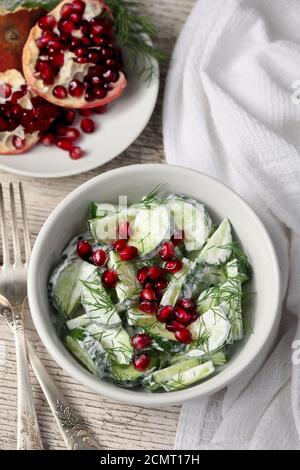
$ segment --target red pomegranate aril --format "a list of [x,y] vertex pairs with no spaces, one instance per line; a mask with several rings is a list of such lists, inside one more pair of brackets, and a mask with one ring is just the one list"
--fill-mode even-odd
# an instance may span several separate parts
[[80,240],[77,244],[77,253],[79,257],[85,260],[89,259],[92,254],[92,247],[88,242],[84,240]]
[[129,222],[123,221],[121,221],[118,227],[118,235],[120,239],[124,239],[127,240],[130,236],[130,226]]
[[164,272],[161,268],[154,266],[155,267],[150,267],[148,270],[148,277],[153,281],[157,281],[162,278],[164,277]]
[[107,95],[107,91],[103,87],[95,86],[93,89],[93,95],[95,99],[99,100],[103,99]]
[[88,49],[83,47],[78,47],[74,52],[76,56],[76,57],[80,57],[87,56],[88,54]]
[[70,154],[71,159],[75,160],[79,159],[83,156],[83,152],[81,148],[77,146],[71,149]]
[[88,36],[90,33],[90,25],[89,21],[85,20],[83,20],[80,26],[80,30],[81,32],[84,36]]
[[67,18],[72,14],[73,10],[74,12],[72,4],[68,3],[65,3],[62,8],[60,13],[62,18]]
[[115,242],[114,242],[112,246],[115,251],[119,252],[123,250],[127,247],[127,241],[123,239],[120,239]]
[[119,77],[119,73],[111,70],[110,70],[103,74],[103,77],[106,83],[113,83],[117,82],[117,81]]
[[183,242],[184,238],[184,232],[180,230],[176,230],[171,240],[173,241],[174,246],[178,246]]
[[62,149],[63,150],[67,151],[71,151],[73,149],[73,145],[71,141],[65,138],[57,138],[55,141],[56,146]]
[[131,343],[132,347],[138,351],[140,351],[152,345],[152,340],[149,335],[145,334],[137,334],[131,338]]
[[15,117],[19,116],[22,112],[23,108],[18,104],[14,104],[11,108],[11,115],[13,115]]
[[189,330],[185,328],[178,329],[180,330],[175,331],[175,337],[180,343],[185,344],[190,344],[192,341],[192,336]]
[[66,128],[64,135],[64,137],[72,142],[76,141],[80,136],[80,133],[78,129],[70,127],[71,128]]
[[38,24],[39,27],[43,30],[53,30],[53,29],[56,25],[56,20],[54,16],[50,14],[47,15],[39,19]]
[[159,254],[162,260],[171,260],[175,255],[175,251],[174,246],[172,242],[165,242],[160,250]]
[[95,130],[95,126],[94,122],[90,119],[88,118],[84,118],[86,119],[82,119],[81,124],[81,129],[86,133],[93,133]]
[[7,122],[8,129],[7,130],[11,132],[11,131],[15,130],[18,126],[18,122],[14,119],[13,118],[9,118]]
[[156,295],[155,291],[151,288],[147,287],[141,291],[140,296],[143,300],[150,301],[155,301],[156,297]]
[[154,289],[153,284],[153,283],[149,281],[145,283],[144,288],[147,289]]
[[168,285],[167,281],[165,280],[159,280],[155,282],[154,287],[157,291],[159,293],[160,293],[166,289]]
[[7,127],[7,123],[0,115],[0,132],[6,131],[8,126]]
[[101,249],[100,249],[93,251],[92,259],[93,263],[98,267],[103,266],[107,263],[108,259],[108,256],[105,250]]
[[79,64],[84,64],[88,63],[88,58],[83,56],[82,56],[80,57],[79,57],[76,59],[74,60]]
[[132,246],[127,246],[126,248],[119,252],[119,253],[121,260],[126,261],[130,261],[134,259],[138,256],[138,251],[136,247]]
[[166,324],[166,329],[171,332],[176,333],[174,332],[184,328],[184,326],[175,320],[172,320]]
[[85,11],[86,6],[85,2],[84,2],[80,0],[74,0],[71,5],[72,5],[73,12],[74,11],[81,14],[82,16]]
[[151,357],[149,355],[145,354],[140,354],[142,355],[136,356],[133,360],[133,364],[135,369],[141,372],[147,370],[150,365],[151,361]]
[[93,109],[94,113],[99,114],[101,115],[106,113],[108,109],[108,106],[106,105],[102,106],[101,106]]
[[67,110],[64,114],[63,119],[66,124],[72,125],[74,123],[76,116],[76,112],[71,110]]
[[105,59],[107,59],[111,57],[113,52],[112,53],[112,49],[104,47],[102,47],[100,52],[101,52],[102,57]]
[[15,148],[19,150],[24,148],[26,144],[26,140],[21,138],[18,136],[13,136],[12,142]]
[[64,65],[64,54],[61,52],[55,52],[50,56],[49,57],[49,62],[55,67],[60,67]]
[[53,95],[58,99],[65,99],[67,97],[68,93],[65,87],[58,85],[53,90]]
[[102,83],[102,81],[100,77],[96,76],[91,76],[93,77],[87,77],[87,82],[88,80],[89,85],[101,85]]
[[67,35],[72,33],[75,29],[75,27],[74,23],[68,20],[60,20],[59,24],[58,25],[58,29],[64,33],[68,34]]
[[178,322],[184,325],[187,325],[192,322],[191,321],[192,319],[191,314],[184,309],[180,307],[177,307],[175,310],[175,317]]
[[25,92],[21,90],[19,91],[17,91],[12,94],[11,101],[14,105],[15,104],[22,98],[26,95],[26,92]]
[[160,308],[157,314],[157,320],[162,323],[166,323],[173,319],[174,315],[174,310],[173,306],[169,305]]
[[48,133],[48,134],[43,135],[40,140],[43,145],[46,146],[50,146],[54,144],[54,142],[55,138],[53,134]]
[[98,53],[96,52],[90,51],[92,52],[89,52],[87,57],[89,62],[97,64],[96,63],[98,62],[99,58]]
[[183,265],[181,260],[176,259],[178,260],[169,261],[165,264],[164,268],[166,272],[171,274],[175,274],[181,270]]
[[145,268],[142,268],[138,271],[137,276],[138,281],[143,285],[147,282],[148,278],[148,268],[144,267]]
[[54,39],[52,39],[48,42],[49,52],[51,51],[49,50],[55,51],[59,51],[63,50],[65,46],[58,40]]
[[55,77],[54,73],[52,69],[49,64],[45,63],[44,64],[40,72],[41,77],[43,81],[46,85],[50,85],[54,83]]
[[81,22],[82,20],[82,15],[78,14],[80,13],[73,12],[69,17],[69,21],[70,21],[75,24],[77,24]]
[[140,303],[139,308],[143,313],[149,314],[153,314],[157,313],[158,309],[156,302],[146,301],[144,301]]
[[85,116],[83,117],[88,117],[92,115],[92,110],[88,109],[80,109],[79,111],[80,115]]
[[118,282],[119,279],[118,274],[116,271],[112,270],[107,270],[103,273],[102,277],[102,281],[107,288],[110,288],[115,287]]
[[178,305],[183,308],[187,310],[191,310],[195,308],[194,302],[190,299],[185,298],[181,298],[178,302]]
[[81,82],[78,80],[72,80],[69,85],[69,94],[73,97],[78,97],[78,98],[82,96],[85,90],[85,85]]
[[11,85],[7,84],[5,84],[4,87],[4,96],[6,99],[10,97],[12,92],[12,88]]

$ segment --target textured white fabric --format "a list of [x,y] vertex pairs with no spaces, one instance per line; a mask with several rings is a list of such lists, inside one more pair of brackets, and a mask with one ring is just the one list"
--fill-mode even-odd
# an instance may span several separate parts
[[300,78],[300,2],[296,0],[198,0],[181,34],[172,59],[166,90],[164,112],[164,140],[168,163],[194,168],[218,178],[242,195],[261,217],[273,238],[279,258],[283,277],[282,290],[286,297],[280,338],[276,347],[265,365],[258,372],[254,366],[251,374],[242,377],[225,391],[209,398],[196,400],[183,406],[176,443],[177,449],[300,449],[300,365],[292,365],[292,345],[295,339],[300,339],[300,331],[297,327],[300,308],[300,107],[292,99],[292,84]]

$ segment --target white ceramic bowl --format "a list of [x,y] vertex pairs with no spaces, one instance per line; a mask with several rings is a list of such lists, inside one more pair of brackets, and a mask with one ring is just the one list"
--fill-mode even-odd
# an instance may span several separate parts
[[[95,392],[119,401],[145,406],[167,405],[214,393],[238,378],[254,360],[262,360],[272,344],[279,324],[280,278],[278,263],[272,242],[263,225],[251,208],[235,193],[217,181],[195,171],[167,165],[138,165],[119,169],[100,175],[84,184],[74,191],[56,208],[43,227],[35,243],[29,270],[28,288],[29,302],[35,326],[46,348],[59,365],[76,380]],[[140,390],[126,390],[96,378],[77,363],[63,345],[56,332],[47,295],[47,281],[52,268],[59,261],[61,252],[73,236],[83,231],[88,215],[88,207],[91,201],[118,202],[119,195],[127,195],[130,203],[136,201],[160,184],[164,184],[169,191],[185,194],[204,203],[215,221],[219,222],[227,216],[232,223],[235,233],[249,257],[253,268],[253,279],[249,288],[256,293],[246,313],[249,333],[242,342],[236,344],[232,349],[232,355],[228,364],[220,373],[208,380],[185,390],[175,392],[150,394]]]

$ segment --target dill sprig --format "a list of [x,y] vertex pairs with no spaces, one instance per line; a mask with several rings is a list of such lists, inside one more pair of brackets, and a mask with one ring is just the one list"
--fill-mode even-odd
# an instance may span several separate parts
[[126,0],[104,0],[111,10],[114,18],[114,28],[117,39],[121,46],[125,48],[127,56],[128,66],[131,70],[134,70],[138,77],[141,77],[150,82],[157,71],[155,61],[160,62],[164,61],[166,56],[163,52],[155,47],[149,42],[149,38],[153,39],[158,35],[158,30],[154,24],[146,17],[138,14],[138,2]]

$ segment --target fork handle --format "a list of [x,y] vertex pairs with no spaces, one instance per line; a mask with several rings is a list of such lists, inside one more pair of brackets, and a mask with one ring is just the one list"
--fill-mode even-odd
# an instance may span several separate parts
[[33,348],[31,344],[27,340],[27,350],[29,359],[33,370],[37,378],[52,411],[68,450],[99,450],[101,449],[98,443],[81,419],[75,413],[57,387]]
[[17,450],[42,450],[43,447],[38,424],[33,397],[28,365],[27,356],[26,344],[24,332],[24,327],[21,307],[14,307],[14,325],[16,353],[17,374],[18,388],[18,412],[17,435]]

